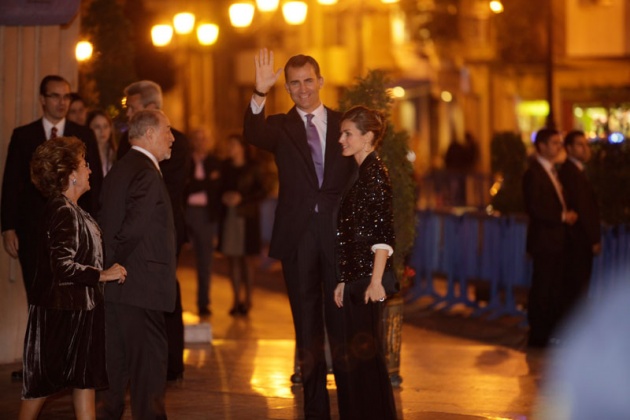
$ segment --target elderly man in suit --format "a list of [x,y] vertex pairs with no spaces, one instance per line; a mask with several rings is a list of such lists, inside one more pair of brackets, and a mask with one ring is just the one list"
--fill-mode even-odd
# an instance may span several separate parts
[[566,199],[568,208],[575,211],[578,216],[578,221],[567,229],[568,238],[566,246],[566,258],[564,290],[565,303],[564,308],[565,315],[572,312],[576,304],[588,291],[592,269],[594,255],[599,253],[601,249],[601,236],[599,210],[596,196],[592,186],[585,172],[585,164],[590,160],[591,151],[584,132],[575,130],[567,133],[564,139],[564,146],[568,157],[559,170],[559,178],[562,184]]
[[[340,330],[342,326],[341,310],[335,306],[332,296],[337,283],[334,253],[335,243],[334,210],[348,181],[357,167],[351,158],[343,157],[339,143],[341,114],[322,105],[319,94],[324,82],[317,60],[309,56],[298,55],[291,58],[284,67],[285,87],[295,105],[288,113],[264,117],[265,98],[281,74],[281,70],[274,70],[273,53],[263,48],[255,58],[256,76],[254,93],[244,118],[244,137],[247,142],[274,154],[279,176],[279,195],[269,253],[270,257],[281,260],[295,327],[298,359],[303,381],[305,419],[330,419],[329,398],[326,387],[327,368],[324,353],[325,329],[328,333],[333,359],[333,369],[337,383],[345,380],[344,368],[337,349],[342,339]],[[347,403],[344,395],[338,395],[340,407]]]
[[[175,140],[173,145],[170,159],[161,161],[160,168],[170,196],[173,211],[177,240],[176,254],[178,257],[182,246],[187,240],[187,231],[184,212],[184,190],[190,166],[191,153],[187,137],[179,131],[170,127]],[[183,359],[184,343],[183,308],[182,309],[180,287],[178,281],[176,304],[174,311],[166,316],[167,333],[169,346],[169,355],[167,375],[167,379],[171,381],[183,379],[184,365]],[[163,102],[161,86],[151,80],[142,80],[128,85],[124,90],[126,101],[126,116],[130,119],[140,110],[161,110]],[[119,160],[127,153],[131,146],[128,133],[124,133],[120,140],[117,156]]]
[[562,138],[556,130],[544,128],[537,132],[535,139],[536,155],[530,159],[529,166],[523,176],[523,190],[526,211],[529,217],[527,240],[527,250],[533,260],[532,284],[530,288],[528,302],[528,319],[530,328],[528,345],[535,347],[544,347],[548,345],[562,314],[561,310],[565,244],[567,226],[574,224],[578,215],[567,207],[562,187],[555,166],[562,151]]
[[160,161],[170,158],[174,139],[167,116],[159,110],[144,110],[136,113],[131,120],[129,132],[131,150],[112,167],[103,185],[102,204],[99,220],[103,233],[107,266],[118,263],[126,267],[128,275],[125,283],[115,287],[105,287],[106,315],[107,367],[110,389],[98,393],[98,419],[120,419],[124,409],[126,387],[130,386],[132,418],[155,419],[166,418],[164,403],[168,351],[164,313],[174,311],[176,295],[176,235],[170,198],[159,167]]
[[30,181],[30,165],[31,157],[37,146],[54,137],[77,137],[86,144],[86,161],[91,169],[90,184],[92,189],[81,197],[78,205],[95,216],[103,175],[97,144],[93,133],[89,128],[78,125],[66,119],[70,100],[70,84],[59,75],[48,75],[41,80],[39,100],[43,111],[42,118],[14,130],[9,145],[2,188],[1,219],[3,242],[6,251],[12,258],[19,258],[26,290],[28,297],[34,277],[37,236],[36,232],[37,224],[41,217],[46,200]]

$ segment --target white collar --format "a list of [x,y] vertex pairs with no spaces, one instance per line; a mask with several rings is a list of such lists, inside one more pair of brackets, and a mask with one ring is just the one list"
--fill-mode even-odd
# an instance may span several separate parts
[[316,120],[325,121],[326,121],[326,111],[324,106],[322,102],[316,109],[311,112],[306,112],[296,107],[296,109],[301,118],[305,121],[306,121],[306,115],[309,114],[313,114]]
[[138,151],[142,153],[151,159],[157,169],[161,172],[160,170],[159,163],[155,156],[152,154],[147,150],[139,146],[135,145],[134,144],[131,148]]
[[63,118],[55,124],[54,124],[45,117],[42,117],[43,126],[46,134],[46,139],[50,138],[51,129],[54,127],[58,128],[57,129],[57,136],[61,137],[65,134],[64,133],[66,123],[66,119],[65,117]]
[[568,159],[576,165],[580,171],[584,171],[584,163],[574,158],[575,157],[568,156]]

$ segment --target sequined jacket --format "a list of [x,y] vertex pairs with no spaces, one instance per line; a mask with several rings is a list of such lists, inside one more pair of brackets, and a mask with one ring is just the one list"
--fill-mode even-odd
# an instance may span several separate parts
[[[373,152],[365,158],[359,168],[358,177],[354,184],[347,190],[342,199],[339,210],[336,247],[339,271],[340,276],[339,281],[347,282],[371,276],[374,262],[374,255],[370,247],[376,244],[387,244],[394,248],[395,238],[393,224],[392,189],[387,169],[377,154]],[[391,268],[391,260],[388,259],[386,268]]]
[[29,294],[29,304],[50,308],[72,310],[89,310],[103,302],[103,294],[102,285],[99,280],[103,262],[103,252],[101,232],[97,224],[89,214],[62,195],[50,199],[46,205],[40,230],[41,236],[37,257],[37,266],[33,286]]

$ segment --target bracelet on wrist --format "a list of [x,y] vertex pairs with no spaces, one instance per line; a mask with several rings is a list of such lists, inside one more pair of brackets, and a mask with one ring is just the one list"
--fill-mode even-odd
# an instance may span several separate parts
[[261,97],[265,97],[267,94],[268,93],[264,93],[259,91],[255,88],[254,87],[253,92],[254,94]]

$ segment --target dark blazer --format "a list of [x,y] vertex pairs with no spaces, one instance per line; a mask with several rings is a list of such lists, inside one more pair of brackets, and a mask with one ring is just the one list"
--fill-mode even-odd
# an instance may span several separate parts
[[164,182],[159,172],[151,160],[142,153],[132,149],[120,160],[114,164],[104,181],[102,195],[102,204],[98,219],[103,231],[105,250],[105,266],[108,267],[117,262],[127,269],[127,278],[124,284],[110,283],[105,286],[105,300],[157,311],[172,312],[175,306],[176,288],[176,239],[171,202]]
[[[21,232],[33,234],[37,225],[36,221],[41,218],[47,200],[35,187],[30,180],[30,162],[35,149],[46,140],[42,118],[27,125],[16,128],[13,132],[9,145],[2,187],[1,219],[2,231],[15,229],[19,236]],[[103,179],[101,162],[95,137],[92,131],[88,128],[66,120],[63,136],[73,136],[78,138],[86,144],[86,160],[89,164],[91,169],[90,182],[91,190],[85,193],[78,202],[80,206],[94,216],[97,214],[98,200]]]
[[[175,140],[172,147],[170,159],[161,161],[159,165],[171,199],[175,227],[177,234],[177,250],[185,243],[187,238],[185,217],[183,208],[184,206],[184,191],[187,177],[189,173],[191,155],[188,138],[178,130],[171,128]],[[129,142],[128,131],[121,136],[116,158],[121,159],[131,147]]]
[[41,233],[34,284],[29,297],[29,303],[48,308],[74,310],[90,310],[103,303],[102,285],[99,281],[100,271],[103,267],[103,254],[101,232],[95,220],[65,197],[61,195],[51,198],[46,204],[41,226]]
[[[395,240],[393,221],[392,187],[387,169],[376,153],[372,152],[365,159],[360,166],[358,179],[344,195],[340,205],[337,234],[337,254],[341,282],[348,282],[372,276],[374,257],[371,247],[376,244],[387,244],[394,248]],[[386,264],[386,269],[391,267],[391,257]]]
[[527,251],[532,254],[539,253],[553,253],[562,252],[565,242],[565,226],[562,220],[562,204],[556,192],[554,185],[546,171],[536,158],[532,157],[529,161],[529,166],[523,176],[523,192],[526,211],[529,217],[529,221],[527,237]]
[[[305,124],[294,106],[287,114],[276,114],[265,118],[264,112],[254,115],[248,105],[244,122],[244,137],[247,142],[270,152],[274,155],[278,170],[279,188],[278,201],[269,252],[269,256],[278,259],[290,257],[294,252],[300,239],[313,215],[316,203],[320,213],[330,213],[332,218],[332,213],[337,204],[348,179],[356,168],[354,159],[342,156],[341,147],[338,141],[340,133],[340,113],[327,108],[327,127],[324,178],[320,189],[315,169],[306,137]],[[334,234],[332,221],[329,234],[330,246],[324,251],[329,252],[331,260],[334,259]]]
[[593,188],[584,171],[580,170],[576,164],[568,158],[559,170],[559,177],[564,189],[564,193],[568,209],[573,210],[578,214],[578,219],[576,223],[568,228],[568,233],[570,240],[577,241],[582,245],[590,248],[601,241],[600,220],[598,202]]

